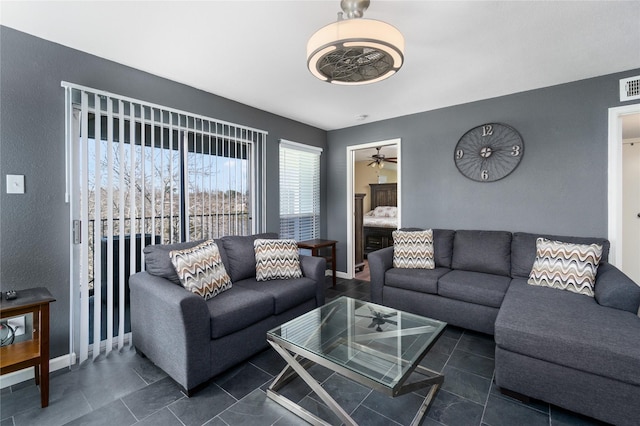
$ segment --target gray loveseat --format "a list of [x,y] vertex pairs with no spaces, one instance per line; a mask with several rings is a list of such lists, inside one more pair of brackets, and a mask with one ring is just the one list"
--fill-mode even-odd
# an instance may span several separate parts
[[277,239],[277,234],[270,233],[251,236],[227,236],[216,241],[223,262],[232,282],[231,288],[208,300],[182,287],[169,258],[169,250],[192,247],[200,242],[150,246],[145,248],[146,271],[134,274],[130,279],[132,336],[135,348],[164,371],[190,395],[211,378],[267,347],[266,332],[276,326],[324,304],[326,260],[320,257],[300,256],[303,278],[283,280],[255,281],[256,263],[253,242],[256,238]]
[[[368,256],[371,275],[371,298],[373,302],[443,320],[453,325],[494,335],[496,343],[495,364],[495,382],[501,389],[537,399],[617,425],[636,425],[640,416],[640,320],[638,313],[640,302],[640,288],[617,268],[607,262],[609,243],[606,239],[542,235],[496,231],[472,231],[434,230],[434,250],[435,270],[393,268],[393,246],[372,253]],[[603,245],[603,254],[596,278],[595,297],[544,287],[528,285],[527,280],[535,259],[537,237],[582,244],[597,243]]]

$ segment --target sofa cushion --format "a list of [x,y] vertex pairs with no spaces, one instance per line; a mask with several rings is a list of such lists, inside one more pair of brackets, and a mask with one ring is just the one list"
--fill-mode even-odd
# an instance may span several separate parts
[[210,240],[191,248],[170,251],[170,257],[182,285],[188,290],[203,297],[207,300],[232,287],[231,281],[222,262],[216,243],[211,240]]
[[597,244],[576,244],[550,240],[543,238],[538,238],[536,242],[536,257],[528,281],[530,285],[544,286],[594,297],[594,287],[596,275],[602,252],[602,246]]
[[495,341],[500,348],[542,360],[636,385],[640,385],[640,346],[637,341],[640,334],[640,319],[633,313],[601,306],[592,298],[569,292],[555,290],[550,288],[527,285],[526,279],[520,278],[512,280],[495,323]]
[[255,239],[254,244],[256,267],[255,277],[259,281],[265,281],[274,279],[283,280],[302,277],[302,272],[300,267],[299,252],[296,241],[289,239],[280,240],[276,239]]
[[387,286],[405,289],[425,293],[437,294],[438,284],[438,279],[445,274],[452,270],[446,268],[424,269],[409,269],[391,268],[385,272],[385,285]]
[[511,233],[504,231],[490,231],[462,230],[455,232],[454,238],[452,264],[452,269],[479,272],[498,275],[510,276],[511,268],[510,264],[511,250]]
[[512,278],[498,275],[476,272],[457,270],[453,270],[440,278],[438,281],[438,294],[444,297],[481,305],[498,308],[501,306],[503,299]]
[[227,256],[227,271],[231,277],[232,283],[250,277],[255,277],[256,268],[254,240],[259,239],[278,239],[277,233],[264,233],[247,236],[225,236],[220,238]]
[[422,231],[405,231],[397,230],[392,232],[393,240],[393,266],[396,268],[413,269],[434,269],[433,230],[429,229]]
[[143,251],[145,256],[145,270],[150,274],[164,278],[176,284],[180,285],[181,283],[169,254],[173,250],[179,250],[192,248],[204,242],[206,240],[198,240],[198,241],[168,244],[161,244],[145,246]]
[[536,240],[540,237],[552,240],[580,244],[598,244],[602,246],[602,254],[601,261],[607,262],[610,244],[608,240],[601,238],[577,237],[537,234],[518,232],[513,234],[511,250],[511,276],[514,277],[528,278],[534,263],[536,256]]
[[453,253],[453,246],[455,231],[444,229],[433,229],[434,249],[434,258],[436,267],[451,268],[452,257]]
[[250,278],[236,282],[233,286],[240,286],[258,292],[268,294],[273,300],[273,310],[276,315],[280,314],[309,300],[315,300],[316,296],[316,287],[315,283],[312,279],[305,277],[292,279],[280,280],[259,281],[255,278]]
[[252,290],[234,283],[233,288],[213,298],[206,301],[211,320],[211,339],[219,338],[243,329],[269,317],[274,315],[274,308],[273,297],[269,294]]
[[636,312],[640,306],[640,286],[633,281],[617,268],[605,262],[601,262],[596,278],[595,291],[595,299],[600,305],[632,312]]

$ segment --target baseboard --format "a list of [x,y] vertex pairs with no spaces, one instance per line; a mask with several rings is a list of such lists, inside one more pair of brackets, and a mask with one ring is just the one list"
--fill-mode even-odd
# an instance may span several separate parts
[[[0,388],[2,389],[34,378],[34,368],[29,366],[28,368],[0,376]],[[50,360],[50,372],[66,368],[76,363],[76,353],[68,354]]]
[[[336,277],[339,278],[347,279],[347,275],[345,272],[337,271],[336,272]],[[331,270],[326,270],[325,272],[325,276],[333,276],[333,274]]]

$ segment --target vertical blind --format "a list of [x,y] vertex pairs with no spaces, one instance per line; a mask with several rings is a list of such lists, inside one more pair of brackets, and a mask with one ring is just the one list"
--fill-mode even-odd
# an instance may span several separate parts
[[320,234],[320,156],[323,149],[289,141],[281,140],[279,150],[280,163],[279,168],[280,200],[280,237],[294,239],[298,241],[318,238]]
[[245,235],[262,230],[264,216],[260,196],[259,176],[264,172],[263,148],[266,132],[64,82],[67,107],[67,198],[70,202],[71,218],[81,231],[71,249],[72,265],[72,351],[78,351],[81,363],[92,349],[94,359],[103,351],[111,351],[117,338],[117,348],[122,348],[130,331],[128,289],[129,276],[144,268],[144,250],[145,245],[214,238],[229,235]]

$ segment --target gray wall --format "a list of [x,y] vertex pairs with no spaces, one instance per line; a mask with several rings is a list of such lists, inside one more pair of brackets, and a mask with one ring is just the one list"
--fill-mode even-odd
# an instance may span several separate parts
[[[69,315],[69,210],[64,198],[65,189],[64,128],[64,92],[60,85],[61,81],[67,81],[268,131],[267,154],[267,229],[275,232],[279,230],[278,142],[280,138],[326,148],[326,132],[321,130],[228,100],[199,90],[30,36],[6,27],[0,27],[0,172],[2,176],[0,202],[0,286],[2,290],[43,286],[48,288],[57,300],[51,307],[51,357],[68,353]],[[7,195],[5,189],[6,174],[25,174],[26,195]],[[325,155],[321,166],[322,176],[327,176]],[[322,180],[323,193],[327,180]]]
[[[618,79],[640,74],[640,69],[441,109],[329,132],[328,140],[331,171],[328,181],[328,237],[342,241],[338,248],[338,269],[346,272],[346,224],[344,218],[346,207],[346,146],[401,137],[402,225],[435,228],[523,231],[567,235],[607,237],[607,180],[608,108],[620,106]],[[491,183],[481,183],[470,180],[459,173],[453,161],[453,151],[460,137],[471,128],[488,122],[498,122],[510,125],[519,131],[525,143],[525,153],[517,169],[505,179]]]
[[[267,229],[278,230],[278,139],[283,138],[326,148],[321,167],[322,174],[323,236],[338,240],[338,270],[346,271],[346,146],[395,138],[402,138],[403,225],[460,229],[496,229],[607,237],[607,109],[618,105],[618,79],[639,74],[638,70],[576,82],[329,132],[308,126],[167,80],[0,26],[0,172],[2,176],[0,196],[0,286],[2,290],[46,286],[58,300],[52,306],[52,357],[67,353],[69,312],[68,206],[64,201],[64,97],[60,82],[64,80],[268,131],[267,160]],[[462,176],[453,164],[453,150],[460,136],[473,127],[488,122],[501,122],[516,127],[525,141],[525,154],[519,167],[506,179],[493,183],[476,183]],[[9,196],[4,191],[6,174],[25,174],[26,194]]]

